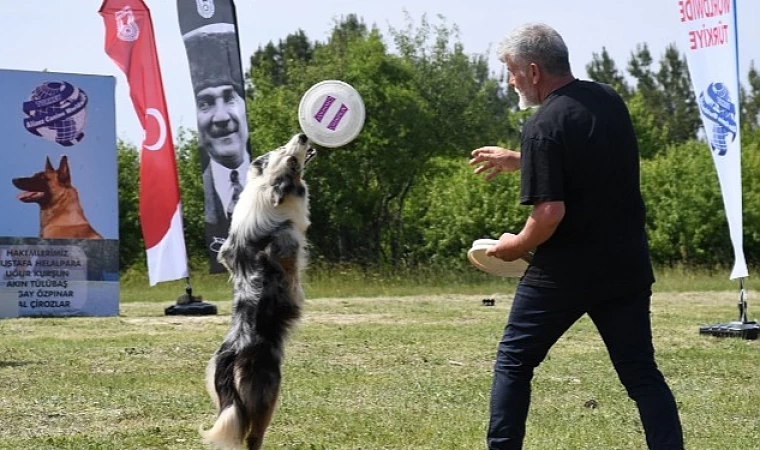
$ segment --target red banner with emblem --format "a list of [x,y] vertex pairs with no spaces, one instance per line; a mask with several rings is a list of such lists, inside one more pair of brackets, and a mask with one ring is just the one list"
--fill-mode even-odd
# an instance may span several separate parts
[[126,75],[129,85],[132,102],[145,134],[140,153],[140,185],[139,208],[141,225],[146,248],[150,284],[188,277],[187,260],[182,221],[182,212],[173,140],[164,93],[150,12],[142,0],[105,0],[99,11],[105,23],[105,51]]

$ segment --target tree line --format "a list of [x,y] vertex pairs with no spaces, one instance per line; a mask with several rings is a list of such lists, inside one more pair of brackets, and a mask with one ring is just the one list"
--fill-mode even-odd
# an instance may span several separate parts
[[[530,209],[519,205],[519,176],[502,176],[488,183],[475,176],[467,163],[471,149],[492,144],[516,148],[521,125],[531,112],[518,111],[515,91],[508,89],[502,75],[490,73],[486,55],[465,53],[455,26],[422,18],[418,25],[408,19],[403,29],[390,28],[387,39],[377,27],[369,27],[352,14],[336,23],[325,41],[311,40],[300,30],[260,48],[250,58],[246,97],[251,147],[255,157],[281,145],[299,130],[297,111],[301,95],[314,84],[325,79],[340,79],[353,85],[362,95],[368,116],[358,139],[340,149],[323,149],[306,171],[311,195],[312,225],[309,232],[311,258],[326,263],[350,263],[368,267],[433,266],[452,270],[466,265],[465,253],[474,238],[498,237],[504,231],[518,232]],[[640,44],[631,54],[624,73],[603,47],[585,68],[591,79],[613,85],[628,103],[639,140],[642,162],[642,190],[648,209],[647,225],[655,263],[711,266],[732,264],[733,256],[719,185],[707,144],[700,137],[701,123],[685,60],[674,44],[668,47],[656,65],[646,44]],[[760,255],[760,186],[755,180],[760,172],[760,76],[752,64],[748,74],[748,86],[739,93],[743,134],[744,246],[749,262]],[[176,150],[188,251],[197,265],[205,262],[203,231],[203,190],[196,136],[190,131],[178,135]],[[121,268],[145,263],[138,215],[138,151],[134,145],[118,142]]]

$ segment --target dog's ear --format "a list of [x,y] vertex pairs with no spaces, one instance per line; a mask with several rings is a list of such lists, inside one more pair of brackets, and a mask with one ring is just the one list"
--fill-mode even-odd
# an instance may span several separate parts
[[251,167],[255,170],[254,176],[261,176],[269,161],[270,153],[265,154],[260,156],[251,163]]
[[300,172],[300,165],[297,158],[294,156],[290,156],[287,160],[287,166],[289,169],[297,174]]
[[283,183],[277,183],[272,186],[272,198],[274,206],[279,206],[284,200],[286,195]]
[[286,165],[288,169],[285,173],[277,177],[272,184],[272,194],[274,206],[279,206],[285,199],[288,195],[303,196],[305,193],[305,188],[301,179],[301,166],[296,157],[290,156],[286,161]]
[[46,172],[55,172],[55,168],[52,165],[50,161],[49,156],[46,156],[45,171]]
[[57,173],[59,182],[65,185],[69,185],[71,181],[70,171],[66,154],[61,159]]

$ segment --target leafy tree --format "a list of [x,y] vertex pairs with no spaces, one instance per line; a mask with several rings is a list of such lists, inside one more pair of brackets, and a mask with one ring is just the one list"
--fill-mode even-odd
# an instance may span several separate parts
[[602,47],[601,54],[595,53],[592,54],[592,61],[586,65],[586,70],[590,79],[599,82],[607,84],[611,86],[626,100],[632,95],[632,91],[625,79],[624,74],[620,73],[614,61],[608,53],[605,47]]
[[748,81],[749,89],[748,93],[742,86],[741,99],[741,107],[742,113],[741,122],[744,129],[751,131],[757,129],[760,124],[760,74],[755,67],[753,61],[748,72]]
[[637,80],[635,90],[641,93],[642,97],[648,104],[653,105],[658,104],[658,87],[656,77],[652,69],[653,60],[647,44],[639,44],[631,55],[628,65],[628,73]]
[[701,125],[701,120],[691,81],[685,56],[681,55],[673,43],[667,47],[656,76],[659,88],[660,98],[660,108],[658,112],[662,115],[663,123],[667,124],[669,133],[673,142],[684,142],[695,138]]
[[733,258],[717,175],[708,146],[704,143],[692,141],[687,143],[671,146],[656,158],[642,163],[642,192],[647,208],[647,228],[653,260],[663,264],[713,265],[728,262]]
[[267,74],[267,80],[276,86],[286,85],[288,81],[287,75],[290,66],[298,62],[307,63],[313,58],[314,47],[307,37],[303,30],[299,30],[293,34],[288,35],[284,40],[280,40],[276,46],[272,41],[263,47],[259,47],[255,53],[250,57],[250,64],[251,70],[245,75],[252,89],[247,90],[247,96],[252,97],[254,87],[252,82],[253,78],[252,70],[255,68],[263,73]]
[[125,269],[139,261],[144,261],[144,245],[140,226],[139,213],[139,153],[136,147],[119,139],[117,143],[118,177],[119,232],[120,246],[120,268]]
[[650,159],[666,150],[671,141],[669,133],[668,125],[660,123],[657,115],[647,106],[642,94],[637,92],[628,99],[627,104],[636,134],[639,146],[640,156],[644,159]]
[[409,207],[405,210],[410,222],[415,224],[416,239],[408,241],[407,258],[411,264],[435,265],[441,267],[465,267],[467,263],[464,253],[474,239],[483,238],[497,239],[504,231],[519,232],[531,209],[519,204],[520,182],[519,174],[502,175],[486,183],[482,177],[474,176],[472,167],[463,159],[435,158],[433,162],[435,170],[427,173],[422,182],[415,187],[410,197]]
[[691,83],[685,56],[681,56],[675,45],[671,44],[667,48],[660,62],[658,71],[654,72],[652,68],[653,60],[647,44],[637,45],[636,50],[631,56],[628,67],[628,72],[637,80],[636,91],[640,96],[641,105],[654,114],[655,125],[662,130],[667,130],[670,142],[680,143],[695,139],[701,124],[699,113]]
[[180,130],[175,146],[176,150],[177,165],[183,214],[184,233],[187,252],[189,257],[194,258],[204,259],[208,256],[205,247],[204,222],[205,212],[203,183],[201,167],[201,157],[198,150],[197,133]]

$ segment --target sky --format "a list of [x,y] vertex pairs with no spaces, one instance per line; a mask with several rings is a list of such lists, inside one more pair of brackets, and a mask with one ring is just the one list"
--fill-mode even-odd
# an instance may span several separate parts
[[[585,66],[604,46],[620,68],[624,69],[637,44],[647,43],[655,60],[659,60],[667,45],[675,42],[683,52],[685,44],[681,42],[678,0],[519,0],[473,0],[463,1],[441,0],[291,0],[275,2],[240,0],[236,2],[242,64],[247,71],[250,56],[260,47],[302,29],[310,40],[325,41],[336,20],[348,14],[355,13],[368,25],[376,25],[387,39],[389,27],[405,29],[407,16],[418,25],[424,14],[432,23],[438,23],[437,15],[443,15],[446,24],[459,27],[459,38],[468,54],[487,54],[494,75],[501,74],[501,67],[494,53],[499,41],[513,28],[525,22],[543,22],[559,30],[569,47],[571,67],[578,78],[586,78]],[[116,79],[116,117],[118,137],[139,146],[143,133],[131,102],[125,76],[104,52],[104,23],[98,12],[102,0],[0,0],[0,69],[11,69],[94,74],[112,76]],[[186,56],[177,21],[176,0],[145,0],[151,12],[171,125],[176,137],[178,128],[196,129],[194,102]],[[760,27],[755,26],[760,16],[760,0],[737,0],[740,66],[743,81],[753,59],[760,66]]]

